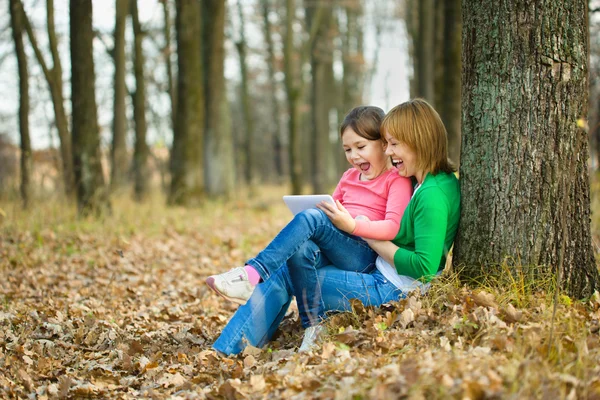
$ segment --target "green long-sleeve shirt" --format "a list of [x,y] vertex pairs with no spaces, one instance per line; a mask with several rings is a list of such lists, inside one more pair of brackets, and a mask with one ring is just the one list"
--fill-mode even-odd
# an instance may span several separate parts
[[446,258],[454,240],[457,230],[460,214],[460,193],[459,182],[455,175],[441,172],[436,175],[428,174],[421,185],[416,191],[404,212],[399,232],[393,241],[399,248],[394,255],[394,265],[399,274],[426,281],[430,281],[438,271],[444,267]]

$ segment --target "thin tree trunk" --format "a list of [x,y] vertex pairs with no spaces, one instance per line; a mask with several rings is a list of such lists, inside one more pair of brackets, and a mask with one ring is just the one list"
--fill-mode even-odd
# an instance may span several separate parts
[[204,192],[203,150],[204,146],[204,116],[205,110],[203,76],[201,32],[201,15],[200,6],[197,0],[177,0],[176,28],[177,32],[178,68],[177,106],[173,145],[171,156],[171,187],[169,202],[173,204],[191,205],[200,203]]
[[435,30],[434,25],[435,15],[434,0],[419,0],[419,35],[417,49],[417,55],[418,59],[417,66],[417,95],[425,99],[433,104],[434,102],[434,41],[434,34]]
[[71,74],[72,95],[71,93],[73,129],[72,137],[73,145],[74,168],[77,192],[78,207],[80,214],[99,213],[110,207],[103,177],[100,148],[100,142],[95,94],[95,72],[93,56],[92,0],[70,0]]
[[149,175],[148,166],[148,155],[149,151],[146,139],[147,130],[146,111],[146,95],[144,71],[145,59],[142,45],[144,36],[139,19],[138,10],[138,0],[131,0],[131,12],[134,35],[134,72],[136,84],[136,89],[133,95],[133,103],[135,127],[135,143],[133,160],[134,178],[134,197],[137,201],[141,201],[147,196]]
[[575,297],[590,296],[600,283],[592,247],[590,228],[590,190],[587,163],[589,156],[586,132],[579,127],[587,111],[588,34],[587,33],[587,0],[568,0],[561,2],[546,0],[533,4],[514,0],[499,3],[468,0],[463,2],[463,131],[461,169],[461,220],[455,247],[454,264],[465,267],[462,275],[472,277],[480,274],[505,273],[499,265],[516,266],[542,273],[561,271],[563,288]]
[[285,150],[282,138],[284,134],[280,119],[281,114],[279,101],[277,97],[277,82],[275,76],[275,57],[274,46],[271,32],[272,30],[269,18],[270,9],[269,4],[269,0],[261,0],[263,15],[263,20],[265,37],[265,41],[267,45],[267,63],[269,80],[271,88],[270,93],[271,106],[273,111],[272,138],[274,157],[274,165],[278,179],[281,179],[286,174],[284,164]]
[[461,71],[462,67],[461,56],[461,34],[462,30],[461,7],[461,0],[443,0],[444,10],[442,56],[443,74],[441,82],[441,94],[437,108],[446,127],[448,135],[449,153],[449,158],[457,164],[460,160],[461,118]]
[[[312,124],[311,135],[311,180],[313,193],[328,193],[328,171],[331,166],[332,154],[329,144],[329,112],[332,107],[330,94],[331,90],[331,81],[333,66],[333,36],[330,31],[332,16],[332,9],[328,7],[324,11],[311,54],[312,87],[311,96],[311,120]],[[307,7],[307,21],[311,21],[316,6]]]
[[254,155],[255,151],[254,146],[254,128],[253,113],[251,109],[251,97],[249,93],[247,54],[247,48],[245,30],[245,19],[241,3],[241,0],[237,0],[237,6],[240,22],[240,39],[235,43],[239,56],[241,81],[240,88],[240,94],[243,114],[245,137],[244,141],[245,155],[245,168],[244,168],[246,183],[252,188],[255,179],[254,168]]
[[126,19],[129,12],[129,0],[116,0],[115,8],[116,12],[114,34],[114,51],[113,55],[115,68],[114,77],[113,129],[113,134],[111,152],[111,189],[117,189],[124,186],[127,182],[129,163],[126,142],[127,128],[126,105],[127,88],[125,82],[125,35]]
[[346,19],[346,31],[342,40],[342,57],[344,74],[342,80],[343,116],[353,108],[362,104],[362,94],[364,74],[364,37],[362,16],[364,11],[359,0],[350,1],[345,7]]
[[60,142],[60,150],[62,162],[62,169],[64,189],[68,198],[71,198],[74,193],[75,187],[75,181],[73,167],[72,140],[67,117],[64,107],[63,85],[62,72],[62,66],[58,52],[58,44],[56,36],[54,21],[54,0],[47,0],[46,11],[47,9],[47,30],[48,34],[50,51],[52,55],[53,65],[51,70],[47,65],[37,42],[36,37],[29,21],[24,11],[23,12],[24,23],[37,60],[41,67],[47,82],[51,96],[54,110],[56,126]]
[[301,159],[302,145],[299,129],[299,123],[300,117],[299,113],[300,101],[302,99],[305,85],[301,72],[301,68],[305,64],[319,25],[321,20],[322,11],[323,7],[317,7],[311,26],[308,39],[303,43],[299,53],[299,58],[295,57],[296,51],[294,44],[294,33],[293,28],[295,17],[295,0],[286,0],[286,16],[284,46],[284,61],[285,85],[287,97],[289,118],[288,122],[289,142],[289,157],[291,181],[291,190],[293,194],[300,194],[303,188],[304,180],[302,164]]
[[163,31],[165,42],[163,51],[165,56],[165,60],[168,86],[167,91],[169,95],[171,103],[171,129],[174,129],[175,125],[176,109],[176,103],[177,99],[176,88],[174,81],[172,67],[171,56],[173,52],[171,40],[171,19],[169,5],[171,0],[162,1],[164,17],[164,22]]
[[23,38],[24,28],[24,14],[22,5],[19,0],[10,0],[9,5],[10,19],[12,28],[12,32],[17,60],[19,77],[19,124],[21,155],[21,175],[20,190],[23,207],[28,209],[31,199],[31,186],[30,181],[32,166],[32,157],[29,127],[29,80],[27,58],[25,51]]
[[204,0],[202,4],[203,26],[203,62],[206,67],[204,76],[206,113],[205,128],[205,179],[206,193],[212,197],[230,197],[233,193],[235,185],[235,168],[233,152],[233,134],[227,100],[224,73],[225,49],[225,30],[226,0]]

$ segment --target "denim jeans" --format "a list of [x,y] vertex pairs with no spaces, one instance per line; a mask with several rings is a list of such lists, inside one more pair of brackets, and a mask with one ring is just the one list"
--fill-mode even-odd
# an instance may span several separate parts
[[[272,272],[269,278],[258,284],[249,300],[236,311],[214,344],[213,348],[228,355],[238,354],[249,344],[259,348],[267,343],[273,335],[281,322],[293,297],[294,287],[302,288],[306,282],[291,277],[287,264],[283,264],[280,268]],[[376,269],[369,273],[345,271],[330,265],[315,270],[320,289],[317,294],[321,300],[323,313],[327,311],[346,311],[351,309],[349,299],[358,298],[366,305],[378,306],[384,303],[402,298],[405,294],[384,278]],[[311,315],[312,319],[321,318],[325,315]]]
[[[247,264],[255,268],[263,280],[267,280],[274,271],[287,262],[308,240],[320,248],[321,257],[326,257],[323,261],[348,271],[367,272],[373,269],[377,255],[364,240],[359,237],[346,233],[335,227],[325,213],[317,209],[308,209],[297,214],[280,232],[265,249],[255,257],[247,261]],[[289,264],[290,269],[293,269],[293,265]]]

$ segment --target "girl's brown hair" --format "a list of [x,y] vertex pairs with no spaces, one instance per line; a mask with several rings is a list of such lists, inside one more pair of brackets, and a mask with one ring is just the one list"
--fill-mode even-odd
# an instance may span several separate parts
[[340,136],[342,136],[346,129],[350,127],[355,133],[364,138],[370,140],[384,140],[380,130],[381,123],[385,115],[384,111],[381,108],[373,106],[359,106],[352,109],[345,117],[340,127]]
[[416,153],[418,166],[425,174],[429,172],[435,175],[439,172],[451,173],[457,170],[447,156],[447,133],[444,125],[439,115],[431,105],[422,99],[413,99],[394,107],[384,118],[380,129],[409,147]]

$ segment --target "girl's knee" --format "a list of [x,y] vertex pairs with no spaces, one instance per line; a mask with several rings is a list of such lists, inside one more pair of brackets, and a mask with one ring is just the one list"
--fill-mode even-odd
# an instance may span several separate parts
[[314,208],[304,210],[296,215],[296,218],[302,219],[312,223],[319,223],[325,221],[329,221],[329,217],[321,210]]

